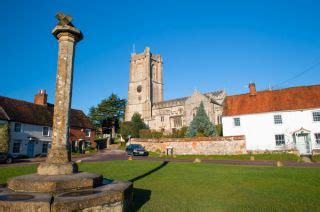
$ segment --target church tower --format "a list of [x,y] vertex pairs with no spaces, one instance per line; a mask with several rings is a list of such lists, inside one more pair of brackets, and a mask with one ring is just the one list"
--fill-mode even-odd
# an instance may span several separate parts
[[144,52],[139,54],[133,53],[131,54],[130,67],[130,73],[128,91],[128,103],[126,108],[125,119],[126,121],[130,121],[133,114],[136,112],[140,113],[142,117],[145,121],[151,119],[152,115],[152,104],[154,103],[163,101],[163,94],[162,71],[162,60],[161,55],[155,55],[151,54],[149,47],[146,47]]

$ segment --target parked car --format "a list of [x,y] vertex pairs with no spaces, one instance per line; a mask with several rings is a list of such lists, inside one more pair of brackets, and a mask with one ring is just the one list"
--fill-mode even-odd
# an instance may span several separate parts
[[126,151],[128,155],[139,156],[148,156],[149,154],[149,152],[145,150],[145,149],[142,145],[138,144],[131,144],[126,147]]
[[9,164],[13,162],[13,156],[11,154],[7,153],[0,152],[0,161],[1,163],[5,163]]

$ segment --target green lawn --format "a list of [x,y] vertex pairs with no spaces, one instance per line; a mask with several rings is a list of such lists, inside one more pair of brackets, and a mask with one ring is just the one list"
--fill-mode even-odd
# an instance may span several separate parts
[[[111,179],[134,180],[134,191],[135,209],[142,211],[320,211],[320,205],[319,201],[320,193],[320,168],[258,167],[204,164],[182,163],[167,163],[152,161],[118,161],[94,163],[85,163],[80,165],[80,170],[101,173],[106,177]],[[3,183],[11,176],[34,172],[35,166],[0,168],[0,182]]]
[[[273,153],[275,154],[269,153],[271,154],[257,154],[251,155],[253,154],[233,155],[177,155],[174,157],[179,158],[192,159],[197,158],[206,159],[225,160],[250,160],[251,156],[254,156],[255,161],[256,160],[266,160],[271,161],[269,160],[278,161],[276,160],[285,161],[300,161],[300,157],[294,154],[284,153]],[[160,153],[150,152],[150,157],[160,157]],[[168,156],[164,155],[165,156],[161,156],[165,158],[171,157],[172,156]]]

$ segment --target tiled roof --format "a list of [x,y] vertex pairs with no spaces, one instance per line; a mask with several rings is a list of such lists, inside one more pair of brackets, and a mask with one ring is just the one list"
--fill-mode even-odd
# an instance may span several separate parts
[[9,120],[8,116],[7,115],[2,107],[0,107],[0,120]]
[[[19,122],[31,124],[48,126],[52,126],[53,121],[53,117],[54,105],[52,104],[48,104],[44,106],[20,100],[10,98],[6,97],[0,96],[0,108],[4,108],[3,109],[10,121],[14,121]],[[80,110],[71,109],[70,116],[70,127],[76,127],[93,129],[93,125],[85,114]],[[1,110],[0,111],[0,119],[2,119]],[[3,119],[6,120],[8,119]]]
[[259,113],[280,111],[305,109],[320,108],[320,85],[315,85],[311,86],[306,86],[294,87],[278,90],[269,90],[257,92],[256,95],[250,95],[249,93],[240,95],[228,96],[226,97],[224,110],[223,115],[226,116],[234,116],[238,115]]

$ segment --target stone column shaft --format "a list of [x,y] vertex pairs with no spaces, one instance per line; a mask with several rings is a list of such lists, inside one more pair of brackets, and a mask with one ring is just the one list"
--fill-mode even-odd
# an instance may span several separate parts
[[53,123],[53,132],[51,149],[50,150],[45,163],[40,164],[38,168],[38,174],[49,175],[70,174],[77,171],[75,165],[71,161],[71,154],[68,149],[69,143],[69,122],[72,93],[73,72],[74,54],[76,42],[82,38],[81,32],[73,26],[67,25],[63,26],[59,25],[54,28],[53,33],[59,41],[58,62],[58,66],[56,80],[56,86],[55,101]]

